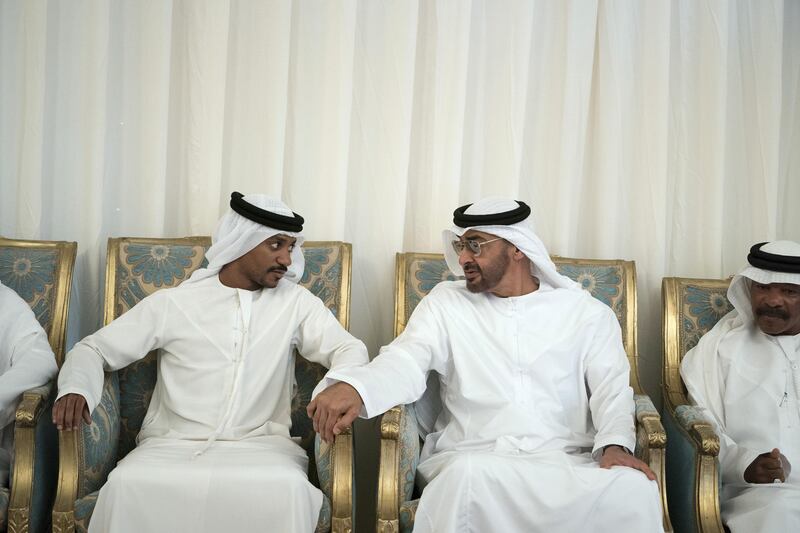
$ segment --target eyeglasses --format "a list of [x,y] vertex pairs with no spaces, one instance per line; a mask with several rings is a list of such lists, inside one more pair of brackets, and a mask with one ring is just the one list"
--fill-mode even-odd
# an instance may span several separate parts
[[454,250],[459,256],[467,247],[474,257],[480,256],[482,246],[498,240],[502,240],[502,238],[497,238],[485,241],[479,241],[471,239],[463,240],[455,240],[451,243]]

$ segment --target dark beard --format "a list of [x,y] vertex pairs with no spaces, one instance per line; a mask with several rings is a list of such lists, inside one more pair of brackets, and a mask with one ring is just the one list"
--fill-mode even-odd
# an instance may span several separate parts
[[497,285],[504,275],[510,263],[510,258],[505,254],[500,254],[495,262],[487,266],[483,269],[473,262],[464,264],[464,270],[475,271],[480,274],[479,280],[473,282],[467,281],[466,286],[469,291],[475,293],[479,293],[489,291]]

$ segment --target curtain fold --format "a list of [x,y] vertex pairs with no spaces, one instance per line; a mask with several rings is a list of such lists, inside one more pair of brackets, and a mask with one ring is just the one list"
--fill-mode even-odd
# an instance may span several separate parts
[[509,0],[366,1],[197,0],[95,1],[0,0],[0,234],[16,238],[77,240],[79,245],[68,345],[100,326],[106,239],[111,236],[211,234],[232,190],[278,195],[306,218],[308,239],[348,240],[354,246],[351,329],[373,352],[391,340],[394,287],[394,254],[399,251],[441,251],[441,233],[456,206],[493,193],[520,198],[532,205],[537,229],[552,253],[571,256],[634,259],[638,269],[643,383],[658,403],[660,372],[660,279],[667,275],[722,277],[738,271],[752,242],[778,238],[800,239],[800,5],[792,1],[675,0],[670,2]]

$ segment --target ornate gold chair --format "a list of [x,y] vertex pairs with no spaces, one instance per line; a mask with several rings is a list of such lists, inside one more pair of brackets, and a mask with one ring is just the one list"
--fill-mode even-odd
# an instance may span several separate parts
[[[664,485],[664,459],[666,436],[659,415],[648,396],[644,394],[639,382],[636,321],[636,290],[635,267],[633,261],[574,259],[553,257],[559,272],[578,282],[595,297],[607,304],[613,309],[620,322],[624,345],[631,365],[631,385],[635,392],[637,444],[635,454],[649,464],[658,477],[663,510],[663,521],[666,532],[672,530],[666,507]],[[414,484],[420,446],[416,418],[413,405],[396,406],[383,415],[380,424],[381,439],[377,513],[377,532],[411,532],[420,495]],[[416,305],[438,282],[456,279],[448,269],[442,254],[398,253],[396,267],[395,336],[401,334]]]
[[669,511],[677,530],[689,533],[720,533],[724,531],[720,515],[719,495],[720,479],[718,471],[719,440],[710,421],[694,406],[689,403],[686,390],[680,375],[680,366],[683,356],[732,308],[726,296],[730,280],[666,278],[662,281],[663,323],[663,369],[664,423],[669,439],[667,454],[667,486],[669,493]]
[[[133,448],[152,394],[156,377],[156,352],[151,352],[142,360],[116,372],[107,373],[101,402],[92,415],[92,426],[83,425],[80,432],[59,432],[60,458],[60,475],[53,515],[53,532],[86,532],[98,494],[115,464]],[[176,286],[198,268],[206,264],[204,254],[210,243],[209,237],[187,237],[178,239],[111,238],[108,245],[104,323],[108,324],[149,294],[163,288]],[[318,441],[305,411],[313,389],[325,373],[324,367],[308,361],[296,354],[295,374],[297,386],[293,400],[291,435],[301,438],[301,444],[309,455],[309,479],[323,490],[325,497],[316,532],[348,532],[352,529],[353,493],[352,434],[348,432],[338,436],[332,447]],[[344,327],[348,326],[351,267],[351,244],[339,242],[307,242],[304,246],[306,265],[301,284],[323,300]]]
[[[54,496],[57,473],[57,437],[50,418],[53,383],[24,392],[16,413],[14,427],[14,459],[10,490],[0,487],[0,531],[5,531],[6,524],[11,532],[47,531],[50,521],[50,510]],[[77,246],[75,242],[52,241],[25,241],[0,238],[0,281],[18,293],[30,306],[46,333],[59,365],[63,359],[71,283]]]

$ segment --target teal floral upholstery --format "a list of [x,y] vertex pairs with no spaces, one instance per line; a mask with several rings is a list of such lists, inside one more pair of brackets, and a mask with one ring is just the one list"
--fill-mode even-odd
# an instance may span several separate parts
[[405,405],[403,414],[400,419],[400,447],[399,470],[398,474],[400,482],[400,495],[401,501],[406,501],[411,500],[414,491],[416,470],[419,461],[420,445],[419,433],[414,405]]
[[99,490],[106,481],[108,475],[115,466],[119,457],[118,451],[120,432],[119,384],[118,373],[106,373],[103,390],[99,404],[92,414],[92,425],[81,424],[82,442],[81,453],[79,459],[79,485],[78,496],[82,497],[88,494]]
[[29,304],[44,330],[49,332],[52,310],[52,300],[55,296],[54,291],[56,269],[58,264],[58,251],[51,249],[21,248],[10,246],[1,246],[0,251],[0,282],[12,289]]
[[420,500],[419,498],[412,500],[403,502],[400,507],[399,512],[399,525],[400,533],[412,533],[415,521],[415,517]]
[[701,337],[711,329],[724,316],[734,308],[727,299],[727,288],[714,288],[691,284],[687,284],[683,288],[684,292],[681,298],[680,312],[681,338],[681,359],[689,350],[695,346]]
[[435,285],[443,281],[452,281],[458,279],[450,271],[443,258],[439,259],[414,258],[407,266],[408,270],[406,281],[405,293],[406,297],[404,313],[406,318],[405,323],[421,300],[426,295],[432,290]]
[[10,498],[9,489],[5,487],[0,487],[0,532],[5,532],[7,528],[8,517],[7,516],[8,512],[9,498]]
[[330,498],[325,494],[323,494],[323,502],[320,510],[317,527],[315,529],[315,533],[327,533],[331,531],[332,521],[332,508]]
[[[79,491],[75,509],[76,531],[85,531],[91,517],[98,491],[117,462],[133,449],[151,398],[157,375],[157,357],[154,351],[142,360],[107,376],[100,407],[93,412],[93,424],[83,429],[83,444],[79,480]],[[206,265],[205,252],[210,243],[208,238],[190,238],[186,240],[130,239],[110,240],[108,254],[115,254],[113,314],[107,321],[119,316],[148,295],[160,289],[175,286],[190,276],[193,271]],[[309,479],[316,484],[321,483],[325,498],[317,531],[330,531],[332,511],[330,500],[332,484],[331,453],[325,446],[319,454],[315,454],[315,434],[311,421],[305,411],[314,388],[327,371],[324,367],[306,360],[296,353],[295,377],[296,383],[292,400],[292,436],[300,438],[300,444],[309,453]],[[337,318],[343,307],[340,285],[344,259],[341,245],[335,242],[321,247],[308,243],[303,249],[305,256],[305,271],[300,283],[320,298]]]
[[99,491],[95,491],[75,501],[75,533],[88,533],[89,522],[98,497]]

